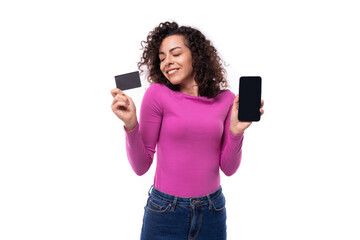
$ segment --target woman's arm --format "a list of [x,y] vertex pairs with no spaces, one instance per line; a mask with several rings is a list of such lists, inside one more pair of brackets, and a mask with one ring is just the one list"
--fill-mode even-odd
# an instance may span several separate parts
[[230,176],[234,174],[240,166],[242,154],[242,146],[244,135],[243,133],[238,135],[231,133],[230,128],[230,121],[233,105],[231,105],[228,111],[224,125],[224,131],[221,144],[220,165],[221,170],[223,171],[225,175]]
[[153,83],[146,91],[142,100],[140,111],[140,116],[139,121],[132,130],[128,131],[126,130],[126,126],[123,127],[126,135],[126,146],[127,156],[130,164],[136,174],[140,176],[146,173],[152,164],[156,146],[158,139],[160,131],[162,118],[162,109],[160,103],[158,99],[159,95],[159,88]]
[[[220,166],[223,172],[228,176],[229,176],[235,173],[239,167],[241,161],[242,153],[242,147],[244,132],[253,122],[242,122],[238,120],[238,109],[239,95],[231,94],[234,98],[233,103],[230,108],[225,122],[224,133],[222,141],[221,156]],[[262,116],[264,113],[263,107],[264,105],[264,100],[261,100],[261,106],[259,110]]]

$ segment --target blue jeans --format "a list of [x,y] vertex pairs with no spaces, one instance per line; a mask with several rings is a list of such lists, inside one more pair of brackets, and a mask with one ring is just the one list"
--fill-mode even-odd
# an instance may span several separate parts
[[221,187],[216,191],[206,196],[195,198],[184,198],[178,197],[164,193],[153,187],[149,191],[149,195],[145,209],[141,234],[141,240],[216,240],[226,240],[226,215],[225,200]]

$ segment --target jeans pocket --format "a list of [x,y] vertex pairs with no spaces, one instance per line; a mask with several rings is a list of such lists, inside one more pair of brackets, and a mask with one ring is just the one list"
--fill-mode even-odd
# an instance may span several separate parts
[[146,210],[147,210],[154,213],[166,213],[170,208],[171,207],[171,203],[166,202],[158,199],[151,196],[148,199],[146,206],[145,205]]
[[214,209],[215,212],[219,212],[224,210],[225,209],[225,205],[226,201],[224,196],[222,193],[220,196],[213,201],[212,201]]

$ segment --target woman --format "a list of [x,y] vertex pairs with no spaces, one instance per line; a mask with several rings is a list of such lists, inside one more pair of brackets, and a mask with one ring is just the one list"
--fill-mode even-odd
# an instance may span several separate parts
[[[234,174],[240,165],[242,144],[244,131],[250,126],[252,122],[239,122],[237,110],[239,96],[234,95],[230,90],[221,90],[219,86],[228,87],[221,61],[216,50],[200,31],[190,27],[180,26],[174,22],[164,22],[150,32],[143,46],[143,55],[138,65],[140,70],[142,66],[147,66],[150,86],[145,92],[141,106],[139,123],[136,114],[136,110],[133,100],[119,89],[114,89],[110,91],[114,99],[112,105],[113,112],[123,121],[126,138],[126,147],[128,159],[136,174],[141,175],[147,172],[153,161],[154,154],[157,150],[157,165],[153,187],[151,188],[145,210],[141,235],[141,239],[175,239],[226,239],[226,217],[225,200],[220,183],[219,167],[227,176]],[[263,114],[263,100],[260,112]]]

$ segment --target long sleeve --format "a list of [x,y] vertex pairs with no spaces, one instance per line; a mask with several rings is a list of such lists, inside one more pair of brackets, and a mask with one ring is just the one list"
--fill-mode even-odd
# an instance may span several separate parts
[[148,171],[156,157],[156,169],[154,179],[154,186],[159,190],[168,194],[184,197],[195,197],[204,196],[219,189],[220,183],[220,168],[228,177],[236,172],[240,164],[243,135],[233,135],[229,130],[232,106],[235,95],[229,90],[221,90],[217,96],[210,98],[203,96],[199,97],[186,94],[179,91],[174,91],[161,83],[154,83],[149,86],[144,95],[141,104],[139,121],[135,128],[128,132],[124,129],[126,137],[126,149],[129,162],[136,175],[143,175]]
[[158,86],[152,85],[146,90],[143,98],[140,111],[140,115],[139,122],[132,131],[126,131],[123,126],[126,136],[126,146],[127,156],[130,164],[134,171],[138,175],[142,175],[146,173],[152,164],[156,146],[158,139],[161,126],[162,116],[162,110],[158,100],[159,94],[157,91]]
[[230,176],[234,174],[240,166],[242,154],[242,146],[244,134],[236,135],[232,134],[229,129],[232,106],[232,104],[228,111],[224,125],[224,133],[222,139],[221,145],[220,166],[221,170],[223,171],[225,175]]

